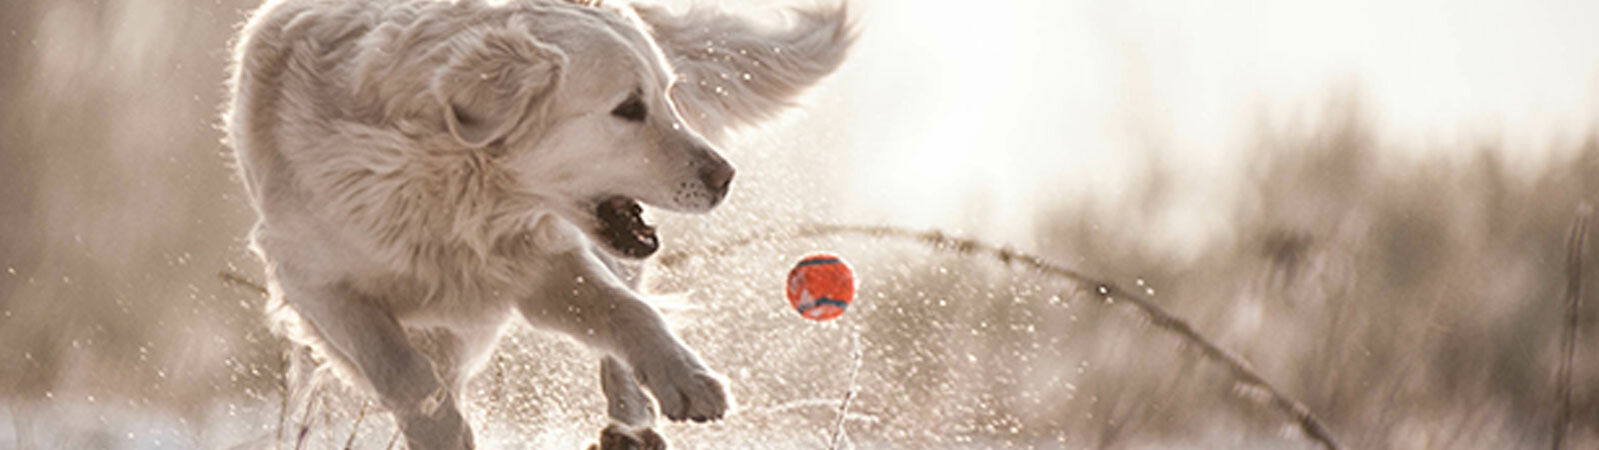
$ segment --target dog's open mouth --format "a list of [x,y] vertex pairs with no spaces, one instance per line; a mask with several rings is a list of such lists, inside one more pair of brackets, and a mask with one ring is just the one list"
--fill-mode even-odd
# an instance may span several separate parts
[[603,200],[596,206],[595,215],[599,222],[598,236],[611,248],[622,255],[634,258],[643,258],[651,255],[659,249],[659,241],[654,227],[646,223],[642,217],[642,208],[637,201],[626,197],[616,196]]

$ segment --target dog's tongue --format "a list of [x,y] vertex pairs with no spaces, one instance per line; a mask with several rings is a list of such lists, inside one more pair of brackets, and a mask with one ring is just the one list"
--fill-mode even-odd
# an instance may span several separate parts
[[608,245],[623,255],[635,258],[645,258],[659,249],[659,241],[653,227],[645,223],[641,215],[642,207],[632,199],[618,196],[603,200],[596,208],[596,215],[600,223],[599,235],[605,240]]

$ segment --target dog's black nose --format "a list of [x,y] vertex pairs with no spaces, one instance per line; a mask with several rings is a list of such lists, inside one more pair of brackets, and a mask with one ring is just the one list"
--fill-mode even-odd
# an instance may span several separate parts
[[726,192],[735,173],[735,169],[731,165],[724,162],[720,162],[707,166],[701,169],[700,176],[703,183],[710,189],[722,193]]

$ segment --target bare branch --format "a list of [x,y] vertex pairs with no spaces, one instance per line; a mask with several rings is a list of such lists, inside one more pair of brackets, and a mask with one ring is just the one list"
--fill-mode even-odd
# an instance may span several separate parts
[[657,260],[662,266],[673,267],[696,257],[723,253],[760,242],[829,236],[850,235],[907,240],[923,243],[937,250],[964,254],[986,254],[1006,264],[1017,263],[1036,271],[1071,281],[1086,292],[1108,300],[1121,300],[1109,303],[1130,305],[1155,326],[1173,334],[1200,349],[1203,355],[1225,367],[1236,379],[1265,391],[1269,395],[1271,405],[1292,419],[1311,438],[1331,450],[1339,447],[1329,430],[1304,404],[1287,396],[1257,373],[1241,358],[1223,349],[1202,336],[1189,324],[1136,292],[1124,289],[1114,283],[1087,275],[1049,262],[1040,257],[1007,248],[997,247],[974,239],[949,236],[937,230],[919,231],[890,226],[813,224],[794,228],[774,230],[702,248],[663,254]]

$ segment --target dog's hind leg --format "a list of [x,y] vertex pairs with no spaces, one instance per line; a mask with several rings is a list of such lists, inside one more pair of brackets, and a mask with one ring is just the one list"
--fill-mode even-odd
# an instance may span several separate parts
[[494,324],[490,323],[476,328],[434,328],[421,331],[411,330],[410,338],[412,343],[433,361],[440,378],[459,398],[469,380],[488,362],[503,331],[503,324]]
[[293,284],[294,277],[281,277],[284,300],[315,330],[323,351],[333,353],[329,358],[347,366],[342,369],[360,378],[375,392],[383,406],[392,412],[410,448],[416,450],[458,450],[473,448],[471,432],[456,406],[453,393],[436,372],[432,363],[409,342],[401,326],[387,309],[369,299],[361,297],[340,283],[312,287]]

